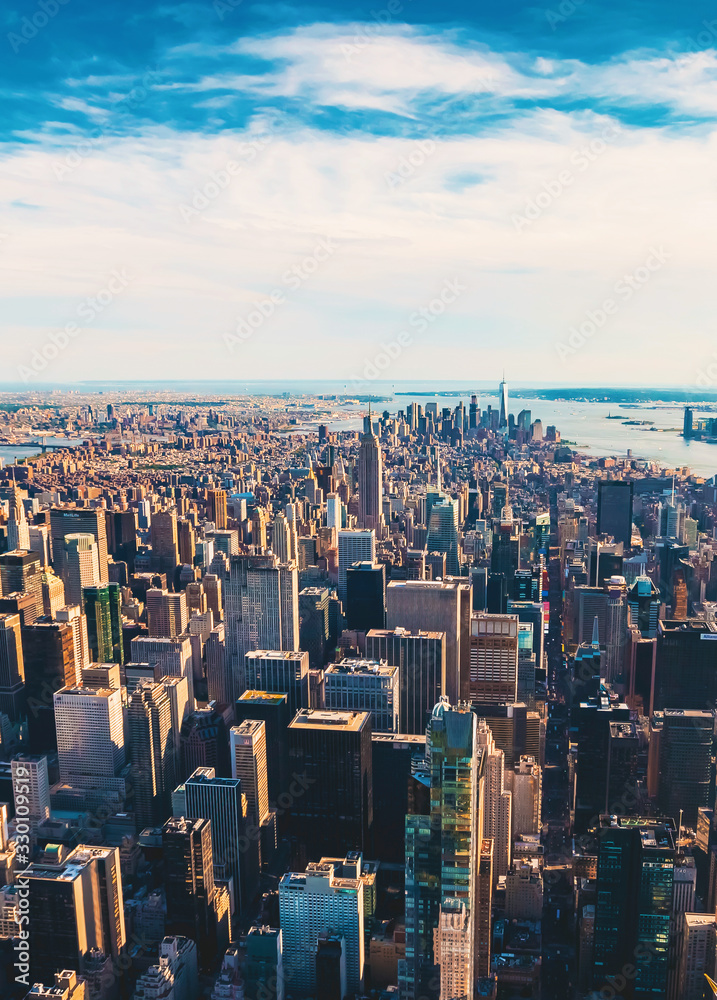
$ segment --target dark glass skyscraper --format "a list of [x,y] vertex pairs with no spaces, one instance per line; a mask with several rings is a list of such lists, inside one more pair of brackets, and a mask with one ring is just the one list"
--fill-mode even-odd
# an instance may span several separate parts
[[612,535],[617,543],[621,541],[628,547],[631,543],[633,514],[633,482],[621,480],[612,481],[607,480],[598,482],[597,527],[598,534]]
[[98,586],[86,587],[83,592],[84,610],[87,617],[88,640],[91,657],[96,662],[114,662],[122,664],[124,660],[120,587],[116,582]]

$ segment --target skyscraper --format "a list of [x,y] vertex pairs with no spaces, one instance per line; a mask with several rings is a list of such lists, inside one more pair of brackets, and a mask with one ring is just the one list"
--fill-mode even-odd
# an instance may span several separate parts
[[300,709],[309,707],[309,656],[307,652],[282,652],[278,650],[264,650],[260,649],[247,653],[245,657],[245,679],[246,687],[251,690],[287,694],[289,711],[292,718]]
[[204,817],[211,821],[211,835],[213,866],[216,877],[223,879],[233,878],[235,895],[238,901],[237,909],[243,909],[250,905],[258,888],[259,866],[259,849],[258,836],[246,837],[248,815],[244,812],[242,784],[238,778],[217,777],[214,769],[210,767],[196,769],[185,782],[186,805],[188,817]]
[[633,495],[634,485],[632,481],[618,480],[603,480],[598,483],[597,524],[597,534],[604,534],[614,537],[616,542],[623,542],[626,547],[631,546],[633,513]]
[[493,703],[511,703],[517,701],[518,659],[518,629],[519,621],[517,615],[493,615],[478,612],[473,614],[471,620],[470,651],[470,700],[480,704]]
[[173,573],[179,562],[179,552],[177,514],[175,508],[168,511],[157,511],[152,515],[151,526],[151,534],[152,554],[154,565],[157,570]]
[[328,664],[325,673],[325,700],[327,709],[340,711],[347,710],[370,712],[372,732],[397,733],[399,716],[399,667],[389,665],[383,661],[356,660],[348,658],[337,664]]
[[446,633],[446,670],[445,693],[451,702],[455,703],[463,697],[469,697],[471,588],[470,583],[456,580],[430,581],[411,580],[405,581],[392,581],[387,588],[387,629],[405,628],[414,632],[424,629]]
[[306,587],[299,592],[300,648],[309,652],[309,664],[311,669],[319,669],[324,665],[329,633],[329,589],[324,587]]
[[286,694],[247,690],[238,699],[235,706],[235,716],[238,727],[246,720],[259,720],[264,722],[266,731],[268,793],[271,806],[277,804],[278,796],[282,793],[288,793],[289,780],[288,771],[289,764],[288,751],[288,726],[291,718],[288,706],[288,698]]
[[428,749],[430,760],[430,815],[407,815],[406,821],[406,959],[398,965],[401,995],[410,1000],[420,997],[425,977],[436,963],[440,966],[440,997],[469,997],[473,995],[476,959],[475,951],[478,869],[483,837],[482,799],[480,792],[483,764],[476,737],[476,718],[467,705],[454,708],[443,698],[434,708],[428,731]]
[[344,608],[348,629],[366,632],[373,628],[383,628],[385,624],[385,567],[383,563],[357,562],[346,570],[346,602]]
[[227,525],[227,494],[225,490],[209,490],[208,495],[209,507],[208,511],[209,517],[214,523],[217,529],[226,529]]
[[399,673],[399,732],[409,734],[424,734],[433,708],[445,692],[445,669],[446,649],[445,632],[413,631],[402,628],[391,630],[371,630],[366,636],[366,654],[368,659],[385,660],[388,664],[397,666]]
[[[72,605],[67,605],[57,609],[53,617],[59,622],[65,622],[71,626],[73,635],[75,666],[75,677],[77,683],[81,680],[82,670],[90,665],[90,651],[87,618],[80,606]],[[116,662],[112,660],[107,661],[97,658],[99,662]],[[121,616],[119,622],[121,630]]]
[[347,589],[346,576],[348,568],[357,562],[369,562],[374,565],[376,558],[376,532],[372,529],[343,529],[338,532],[338,558],[339,564],[338,595],[345,609],[347,596]]
[[378,438],[374,434],[369,424],[368,430],[362,435],[358,458],[358,478],[359,500],[358,523],[360,529],[372,529],[380,535],[383,520],[382,511],[382,457],[380,444]]
[[283,959],[287,989],[301,990],[305,995],[315,995],[316,983],[316,958],[318,937],[329,928],[343,936],[346,947],[345,953],[347,988],[352,993],[360,993],[363,985],[364,971],[364,886],[359,874],[352,878],[343,873],[341,861],[330,860],[310,863],[304,873],[289,872],[282,877],[279,886],[280,919],[283,942]]
[[0,593],[6,597],[12,594],[20,594],[27,595],[27,601],[24,612],[22,624],[30,624],[43,615],[44,607],[42,584],[42,567],[37,553],[18,550],[0,554]]
[[484,821],[482,835],[493,843],[491,868],[494,881],[506,874],[511,865],[513,824],[512,817],[512,795],[507,784],[504,752],[495,745],[494,736],[485,719],[479,719],[477,726],[477,741],[479,746],[484,748],[484,794],[483,811]]
[[352,850],[370,853],[372,845],[373,810],[372,781],[371,726],[369,713],[302,709],[289,725],[289,752],[292,769],[300,776],[305,787],[292,804],[290,822],[300,852],[337,856]]
[[503,378],[499,386],[499,419],[498,424],[500,430],[508,426],[508,415],[509,411],[508,396],[508,387],[504,377]]
[[63,845],[50,845],[38,860],[29,865],[25,873],[28,884],[30,973],[34,982],[53,983],[56,971],[69,968],[84,973],[95,949],[111,960],[118,961],[126,943],[123,896],[118,848],[80,845],[69,853]]
[[458,506],[457,501],[446,497],[432,506],[429,520],[426,547],[429,552],[438,552],[446,555],[446,570],[449,575],[456,575],[460,572],[459,559],[458,532]]
[[624,990],[625,997],[665,997],[667,984],[669,933],[672,903],[675,850],[673,821],[659,818],[601,816],[598,842],[597,887],[594,939],[593,987],[599,991],[615,977],[622,976],[627,966],[635,970]]
[[170,702],[163,684],[143,681],[135,688],[130,698],[128,710],[128,725],[132,749],[132,759],[131,776],[134,793],[133,807],[138,829],[161,823],[169,811],[170,795],[175,783],[175,769],[176,751]]
[[99,577],[97,583],[108,583],[108,553],[105,510],[90,508],[53,508],[50,513],[50,519],[54,568],[65,584],[68,603],[81,604],[81,600],[72,598],[68,589],[68,572],[64,539],[69,534],[91,534],[97,546],[97,557]]
[[18,721],[25,711],[25,678],[24,661],[22,645],[20,616],[16,614],[0,614],[0,711],[6,714],[13,721]]
[[711,755],[714,715],[712,711],[665,709],[660,749],[659,788],[658,795],[659,807],[664,815],[678,817],[682,809],[684,824],[694,827],[697,821],[698,809],[711,805]]
[[189,619],[187,607],[186,594],[182,591],[175,593],[155,588],[149,588],[146,593],[146,602],[149,633],[152,638],[175,638],[184,633],[187,629]]
[[100,576],[97,545],[94,538],[91,534],[78,534],[67,534],[64,539],[64,556],[66,596],[68,603],[84,607],[84,588],[94,588],[100,584]]
[[125,754],[122,694],[120,690],[80,687],[61,688],[54,696],[54,704],[59,768],[61,780],[76,781],[82,777],[102,778],[109,779],[115,777],[125,762]]
[[9,515],[7,527],[7,535],[8,551],[23,550],[30,550],[30,534],[23,504],[17,488],[13,487],[10,492],[9,503]]
[[112,583],[98,586],[84,587],[84,609],[86,614],[88,643],[91,656],[97,662],[123,664],[124,658],[121,606],[121,592],[118,584]]
[[232,665],[235,697],[250,684],[244,680],[244,657],[247,652],[261,649],[297,651],[299,642],[298,571],[295,563],[282,563],[274,556],[240,556],[231,557],[229,577],[226,584],[225,602],[226,642]]
[[162,842],[164,857],[167,913],[166,922],[167,932],[187,936],[196,942],[202,966],[207,966],[214,961],[217,935],[211,823],[208,818],[193,819],[172,817],[162,826]]
[[642,638],[653,638],[657,636],[658,623],[661,601],[658,589],[650,577],[643,575],[637,577],[628,594],[627,601],[630,614],[631,625],[639,629]]

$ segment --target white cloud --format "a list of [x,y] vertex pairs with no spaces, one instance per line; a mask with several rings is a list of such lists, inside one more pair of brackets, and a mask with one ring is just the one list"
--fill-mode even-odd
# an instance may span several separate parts
[[[311,130],[291,121],[251,155],[260,122],[243,133],[193,134],[160,127],[122,138],[107,136],[57,179],[68,150],[55,131],[7,152],[0,268],[5,318],[2,378],[10,378],[32,349],[76,315],[78,303],[102,287],[113,268],[127,268],[135,277],[125,294],[57,359],[50,377],[183,377],[348,376],[449,278],[460,277],[468,289],[417,350],[405,352],[393,377],[479,375],[510,358],[513,378],[614,379],[618,371],[664,381],[667,356],[675,381],[691,381],[694,352],[711,353],[704,304],[717,259],[713,169],[717,132],[711,125],[699,129],[623,127],[619,135],[605,132],[617,123],[605,113],[555,111],[546,96],[541,108],[522,111],[478,134],[444,138],[441,119],[425,118],[425,136],[436,144],[428,156],[414,139]],[[600,67],[469,50],[450,38],[417,37],[405,28],[375,38],[351,59],[339,48],[354,36],[325,26],[269,39],[241,41],[241,52],[281,62],[266,78],[233,77],[235,86],[342,106],[420,114],[422,93],[474,93],[490,77],[493,94],[512,97],[568,94],[599,107],[639,99],[711,111],[714,52],[671,60],[636,54]],[[560,365],[553,345],[609,294],[619,278],[642,263],[652,246],[664,246],[670,261],[576,357]],[[275,289],[287,292],[286,271],[312,253],[321,237],[331,237],[338,249],[299,286],[242,349],[229,356],[222,335]],[[185,221],[180,206],[192,206],[198,191],[207,207]],[[243,162],[242,172],[223,183],[229,161]],[[200,93],[217,88],[219,77],[195,85]],[[674,348],[689,339],[691,353]]]

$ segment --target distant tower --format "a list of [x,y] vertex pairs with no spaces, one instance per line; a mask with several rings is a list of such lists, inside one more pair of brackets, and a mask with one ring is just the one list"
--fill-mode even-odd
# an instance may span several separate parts
[[504,428],[508,426],[508,387],[504,375],[499,387],[499,428]]
[[360,528],[379,530],[382,520],[382,456],[379,441],[371,429],[370,412],[367,431],[362,435],[358,458],[358,476],[359,498],[358,524]]
[[9,501],[9,519],[7,528],[8,534],[8,551],[23,550],[30,551],[30,540],[29,529],[25,515],[24,508],[17,489],[13,486]]

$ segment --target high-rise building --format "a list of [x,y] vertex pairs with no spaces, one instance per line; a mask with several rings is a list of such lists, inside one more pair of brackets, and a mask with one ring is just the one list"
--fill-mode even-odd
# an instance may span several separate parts
[[514,577],[520,565],[520,541],[522,525],[521,521],[514,518],[512,508],[508,505],[502,509],[499,517],[492,521],[491,573],[502,574],[505,578],[509,592],[513,593]]
[[235,697],[250,684],[243,676],[245,653],[265,649],[292,651],[299,649],[298,571],[295,563],[280,563],[275,556],[240,556],[231,557],[229,577],[226,582],[225,604],[226,640],[233,671]]
[[634,485],[632,481],[616,480],[602,480],[598,484],[597,521],[597,533],[612,536],[616,542],[623,542],[628,548],[631,544],[633,515],[633,495]]
[[11,487],[9,501],[9,513],[7,527],[7,533],[8,551],[23,550],[30,550],[30,534],[23,504],[19,492],[16,487]]
[[449,575],[456,575],[460,572],[458,534],[458,505],[457,501],[444,496],[440,501],[433,504],[430,515],[426,545],[427,551],[445,554],[446,558],[446,570]]
[[476,732],[478,746],[484,748],[484,770],[483,837],[492,841],[492,875],[495,882],[509,870],[511,864],[512,844],[512,795],[507,783],[504,751],[496,746],[494,736],[485,719],[479,719]]
[[75,686],[77,682],[73,628],[69,623],[41,620],[21,628],[21,633],[25,674],[25,692],[27,700],[27,714],[31,745],[35,751],[51,751],[57,747],[55,736],[55,719],[52,695],[63,686]]
[[710,709],[717,704],[717,623],[698,619],[682,620],[660,620],[658,624],[655,681],[655,709]]
[[100,583],[100,577],[98,549],[94,536],[88,533],[67,534],[64,539],[64,552],[65,586],[68,604],[84,607],[84,588],[96,588]]
[[352,878],[343,874],[344,862],[328,860],[310,863],[304,873],[290,872],[284,875],[279,884],[280,921],[283,944],[283,958],[285,982],[288,990],[299,990],[308,995],[316,991],[316,957],[319,935],[330,929],[344,938],[347,988],[352,993],[360,993],[363,985],[365,957],[364,912],[364,885],[358,873]]
[[371,739],[370,714],[363,712],[326,711],[301,709],[289,725],[289,755],[292,769],[300,776],[306,790],[296,796],[291,808],[291,827],[300,851],[336,856],[354,850],[370,853],[372,842],[373,812]]
[[366,657],[372,660],[384,660],[390,665],[398,667],[399,701],[399,732],[407,734],[424,734],[433,708],[445,691],[446,636],[444,632],[410,631],[404,628],[389,630],[372,629],[366,636]]
[[115,582],[98,586],[91,586],[84,588],[84,609],[86,617],[89,652],[95,662],[113,662],[123,664],[124,658],[121,606],[122,601],[120,587]]
[[493,856],[494,840],[483,838],[481,845],[478,872],[478,903],[476,911],[476,934],[475,973],[478,978],[490,976],[491,966],[492,908],[494,878],[493,873]]
[[669,934],[672,902],[675,847],[672,821],[658,818],[601,816],[598,841],[597,888],[594,939],[593,988],[601,990],[628,967],[635,970],[626,987],[625,997],[665,997],[667,985]]
[[714,913],[688,913],[683,914],[681,930],[680,964],[678,973],[677,996],[682,1000],[701,1000],[705,995],[705,975],[713,977],[715,973],[715,956],[717,944],[717,923]]
[[416,633],[424,629],[446,633],[446,671],[445,692],[452,704],[469,697],[471,589],[470,582],[454,580],[431,581],[412,580],[408,581],[392,581],[387,588],[387,629],[404,628]]
[[19,614],[0,614],[0,711],[8,716],[11,721],[19,721],[25,710],[25,672],[21,633],[21,623]]
[[289,711],[292,718],[300,709],[309,707],[309,656],[307,652],[282,652],[278,650],[268,650],[261,649],[246,653],[244,675],[247,688],[251,690],[287,694]]
[[182,817],[170,817],[162,828],[167,913],[166,918],[166,932],[187,936],[196,942],[201,966],[209,966],[216,957],[217,929],[211,823],[208,818],[189,819]]
[[214,706],[210,705],[192,712],[185,717],[180,733],[180,779],[184,779],[198,768],[214,768],[217,775],[228,778],[230,772],[229,745],[229,721],[231,714],[230,706]]
[[358,525],[360,529],[370,529],[379,534],[382,526],[382,455],[379,441],[369,426],[362,436],[358,456],[358,482],[359,496]]
[[473,996],[476,964],[476,930],[478,870],[483,837],[483,822],[481,789],[483,757],[476,740],[476,718],[467,704],[454,708],[443,698],[435,707],[428,730],[428,750],[430,761],[430,815],[406,815],[406,959],[399,964],[399,984],[401,995],[413,1000],[421,996],[425,977],[438,964],[441,998]]
[[300,648],[309,652],[309,664],[311,669],[319,669],[324,665],[329,636],[329,589],[324,587],[306,587],[299,592]]
[[[282,793],[289,794],[288,726],[291,718],[288,706],[288,695],[262,691],[246,690],[235,703],[235,718],[238,727],[246,720],[258,720],[263,722],[266,730],[268,795],[271,807],[278,804],[277,800]],[[279,808],[285,808],[285,799]]]
[[283,962],[283,941],[281,929],[266,926],[252,926],[249,931],[246,940],[246,960],[244,966],[244,1000],[285,1000],[285,976]]
[[144,636],[136,636],[131,641],[131,662],[155,664],[159,666],[161,676],[187,677],[188,693],[190,708],[194,708],[193,669],[191,642],[188,636],[177,637],[173,639],[165,638],[155,638]]
[[711,762],[714,715],[712,711],[665,709],[660,748],[659,787],[658,796],[659,807],[664,815],[677,817],[682,810],[684,824],[694,827],[697,821],[698,809],[711,805]]
[[[13,594],[28,595],[25,602],[22,625],[30,624],[43,615],[44,607],[42,584],[42,567],[37,553],[17,550],[0,554],[0,593],[6,597]],[[9,607],[3,610],[10,611]]]
[[518,663],[518,630],[519,620],[516,615],[494,615],[477,612],[471,618],[470,651],[470,698],[473,703],[511,703],[517,701]]
[[238,903],[237,909],[244,909],[250,905],[258,889],[259,865],[259,853],[258,838],[247,836],[247,816],[241,781],[237,778],[217,777],[214,769],[208,766],[196,769],[184,783],[188,817],[204,817],[211,821],[212,854],[215,878],[224,880],[233,879],[235,896]]
[[508,423],[509,406],[508,399],[508,387],[504,377],[499,386],[499,416],[498,425],[499,429],[508,428]]
[[114,778],[125,763],[125,752],[122,695],[121,690],[97,689],[82,687],[63,687],[54,694],[54,705],[60,778],[64,781],[74,781],[80,776]]
[[231,704],[233,695],[233,686],[226,652],[225,631],[225,625],[221,623],[213,627],[207,638],[204,648],[205,653],[208,700],[217,702],[221,704]]
[[348,629],[366,632],[373,628],[384,628],[386,616],[385,601],[385,565],[381,563],[358,562],[349,567],[346,572],[346,599],[344,610]]
[[512,837],[523,834],[540,834],[542,827],[541,821],[542,807],[542,770],[533,757],[523,755],[511,774],[510,779],[510,788],[512,796]]
[[227,494],[225,490],[208,490],[208,509],[209,519],[214,522],[216,529],[227,529]]
[[64,583],[55,573],[50,570],[43,573],[42,578],[43,606],[44,614],[50,617],[54,617],[57,610],[58,610],[66,605],[65,590]]
[[72,598],[68,589],[68,572],[64,539],[69,534],[91,534],[97,546],[97,555],[99,575],[98,583],[108,583],[108,552],[105,511],[101,509],[89,508],[53,508],[50,512],[50,519],[54,568],[65,583],[68,603],[81,604],[81,600]]
[[336,711],[350,710],[370,713],[372,732],[397,733],[399,716],[399,669],[395,666],[390,666],[384,661],[353,659],[347,658],[337,664],[328,664],[324,676],[326,709]]
[[174,639],[186,632],[189,621],[187,606],[186,595],[183,591],[176,593],[158,589],[152,588],[147,590],[146,597],[147,616],[150,638],[167,638]]
[[661,602],[659,591],[651,578],[645,575],[641,575],[636,578],[628,593],[627,601],[630,615],[631,626],[638,628],[643,638],[653,638],[657,636],[659,614]]
[[[73,605],[66,605],[55,612],[54,617],[56,621],[69,624],[72,629],[74,647],[75,669],[76,682],[79,683],[82,675],[82,670],[89,666],[91,662],[87,617],[79,606]],[[106,661],[102,658],[102,662],[120,662],[112,660]]]
[[134,792],[133,805],[138,829],[160,824],[169,812],[170,795],[175,783],[175,768],[176,754],[175,735],[172,729],[172,713],[168,695],[162,684],[143,680],[132,692],[127,713],[132,752],[131,780]]
[[177,519],[177,513],[175,509],[167,511],[157,511],[152,515],[151,524],[151,536],[152,556],[155,568],[160,571],[172,573],[179,564],[179,549]]
[[[16,817],[25,815],[34,835],[36,833],[37,825],[50,817],[50,793],[48,776],[47,757],[38,755],[18,754],[12,759],[11,766]],[[27,809],[27,813],[19,809],[18,795],[24,797],[23,806]]]
[[254,824],[259,828],[269,815],[269,798],[268,781],[266,727],[264,721],[246,719],[238,726],[230,728],[230,748],[232,776],[241,780],[242,793],[246,795],[250,814]]
[[52,982],[58,970],[71,969],[81,974],[86,971],[95,951],[101,952],[104,957],[115,962],[120,958],[126,943],[123,896],[118,848],[80,845],[69,853],[60,845],[50,845],[40,857],[29,865],[25,873],[28,885],[30,974],[34,982]]
[[[581,834],[597,823],[601,814],[619,812],[626,808],[624,800],[626,790],[621,789],[617,802],[611,802],[609,774],[612,723],[629,723],[629,709],[625,703],[609,699],[606,691],[598,678],[596,694],[588,694],[573,711],[577,729],[578,750],[576,767],[575,804],[575,830]],[[619,742],[624,738],[619,731],[615,738]],[[613,780],[613,787],[618,787],[619,782]]]
[[372,529],[344,529],[338,531],[338,596],[345,609],[347,598],[347,570],[357,562],[369,562],[373,565],[376,560],[376,532]]

